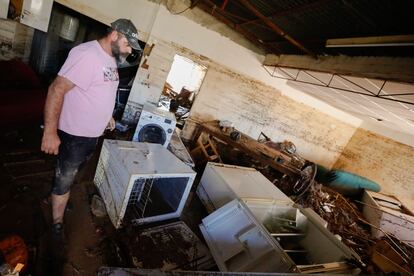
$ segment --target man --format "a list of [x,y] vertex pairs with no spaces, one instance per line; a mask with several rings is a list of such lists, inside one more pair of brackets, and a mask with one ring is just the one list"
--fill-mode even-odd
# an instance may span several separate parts
[[107,127],[113,129],[115,124],[112,114],[114,108],[117,88],[119,81],[116,62],[130,54],[132,49],[141,50],[138,41],[137,30],[131,21],[126,19],[119,19],[112,23],[107,35],[100,39],[81,44],[71,50],[57,77],[49,87],[45,106],[44,119],[44,131],[42,141],[41,150],[48,154],[58,155],[51,197],[52,203],[53,225],[52,231],[58,235],[63,234],[63,221],[64,213],[70,194],[70,189],[79,167],[93,153],[98,139]]

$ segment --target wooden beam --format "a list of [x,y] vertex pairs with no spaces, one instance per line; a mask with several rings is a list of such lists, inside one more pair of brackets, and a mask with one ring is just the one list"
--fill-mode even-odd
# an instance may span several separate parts
[[332,73],[377,79],[394,81],[399,82],[414,83],[414,58],[375,57],[360,57],[338,56],[318,56],[318,59],[314,59],[308,56],[298,55],[281,55],[279,56],[270,54],[267,55],[263,64],[267,66],[278,66],[282,67]]
[[414,46],[414,35],[395,35],[391,36],[382,36],[362,37],[346,38],[342,38],[330,39],[326,40],[326,47],[362,47],[395,46]]

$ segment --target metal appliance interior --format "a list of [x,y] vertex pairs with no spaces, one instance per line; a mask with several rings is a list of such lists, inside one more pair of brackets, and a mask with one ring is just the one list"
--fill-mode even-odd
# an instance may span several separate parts
[[190,178],[188,177],[178,177],[164,178],[158,177],[160,178],[139,178],[135,180],[129,199],[126,211],[125,218],[134,223],[138,223],[140,219],[147,217],[153,217],[163,215],[161,214],[176,212],[179,206]]
[[310,209],[302,209],[291,206],[281,205],[272,203],[246,202],[247,206],[254,216],[267,230],[280,246],[284,254],[290,258],[300,272],[306,272],[307,268],[311,269],[320,264],[339,262],[344,262],[349,259],[358,258],[357,254],[343,244],[331,233],[326,228],[326,223],[315,213]]
[[104,140],[95,175],[94,181],[104,201],[109,216],[116,229],[126,224],[142,224],[176,218],[180,216],[186,202],[196,174],[191,168],[176,157],[167,149],[161,145],[157,144],[112,140]]
[[310,209],[303,209],[267,200],[253,199],[244,200],[236,198],[204,218],[200,228],[220,270],[225,271],[266,272],[308,272],[334,264],[334,268],[328,272],[352,272],[356,268],[346,261],[353,259],[355,263],[360,262],[360,257],[353,251],[346,246],[325,227],[326,223],[315,213]]

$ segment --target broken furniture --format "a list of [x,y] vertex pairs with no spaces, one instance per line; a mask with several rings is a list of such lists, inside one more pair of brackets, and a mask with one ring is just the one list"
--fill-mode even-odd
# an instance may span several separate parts
[[95,184],[104,200],[107,212],[114,226],[118,229],[124,223],[142,224],[179,217],[187,199],[196,174],[194,171],[161,145],[157,144],[110,140],[104,140],[94,180]]
[[[299,197],[311,186],[317,169],[315,164],[308,162],[298,162],[298,157],[294,155],[274,149],[265,145],[238,131],[232,127],[221,127],[217,121],[211,121],[213,122],[201,123],[198,124],[198,135],[201,136],[204,134],[212,138],[211,140],[224,145],[228,148],[235,149],[246,154],[248,156],[263,169],[267,170],[267,168],[271,169],[279,174],[284,175],[276,185],[283,188],[284,192]],[[291,192],[286,191],[290,188]]]
[[371,258],[373,263],[380,268],[383,273],[389,274],[393,273],[395,274],[410,275],[414,275],[413,271],[411,270],[410,265],[413,265],[408,258],[396,250],[391,243],[385,238],[376,243],[373,247],[372,252],[372,256]]
[[221,207],[234,199],[246,198],[267,199],[271,201],[276,200],[281,203],[284,202],[287,204],[292,205],[293,201],[278,189],[266,178],[259,172],[253,168],[230,165],[209,162],[206,166],[199,184],[197,188],[197,194],[207,211],[210,213]]
[[230,145],[234,147],[238,148],[247,152],[254,157],[260,160],[264,163],[281,172],[287,174],[300,174],[300,169],[302,168],[297,168],[292,162],[292,156],[284,152],[279,151],[269,147],[240,132],[240,138],[236,141],[230,137],[230,134],[238,130],[228,131],[222,131],[219,126],[218,122],[214,121],[201,124],[199,124],[200,130],[201,132],[205,132]]
[[180,221],[140,230],[136,235],[131,236],[127,245],[133,263],[135,267],[147,269],[161,269],[162,271],[179,270],[207,270],[216,265],[212,257],[209,250],[191,230],[184,222]]
[[331,233],[326,229],[325,224],[319,216],[310,209],[303,209],[292,206],[281,205],[267,200],[243,200],[235,199],[218,209],[202,220],[200,228],[205,239],[220,270],[225,271],[248,272],[313,272],[317,269],[322,269],[318,272],[350,272],[355,269],[349,260],[357,263],[361,261],[357,254],[342,243]]
[[379,238],[385,235],[385,233],[390,234],[394,236],[401,241],[413,246],[414,246],[414,214],[407,208],[395,197],[379,193],[368,191],[364,191],[363,200],[363,213],[368,222],[375,226],[370,229],[373,237]]
[[167,147],[170,141],[174,131],[176,124],[176,119],[174,114],[170,112],[157,108],[151,105],[144,105],[138,121],[138,123],[132,140],[138,142],[156,143]]
[[191,155],[193,156],[197,154],[200,151],[203,156],[203,158],[209,162],[218,162],[222,163],[222,161],[218,152],[212,141],[209,136],[210,135],[205,135],[201,134],[198,138],[196,143],[196,147],[192,150],[191,151]]

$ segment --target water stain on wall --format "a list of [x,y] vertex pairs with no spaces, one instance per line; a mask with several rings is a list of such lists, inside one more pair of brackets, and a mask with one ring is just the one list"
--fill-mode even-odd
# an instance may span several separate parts
[[331,167],[335,162],[355,131],[355,127],[344,123],[317,110],[282,95],[281,91],[227,69],[215,63],[211,63],[198,96],[191,112],[191,118],[202,121],[206,116],[221,120],[228,120],[233,122],[237,128],[256,139],[262,131],[276,141],[290,140],[295,143],[300,154],[312,161]]
[[349,171],[358,174],[376,182],[381,185],[382,192],[395,195],[409,207],[414,210],[414,148],[400,143],[380,135],[362,129],[358,129],[335,164],[335,168]]

